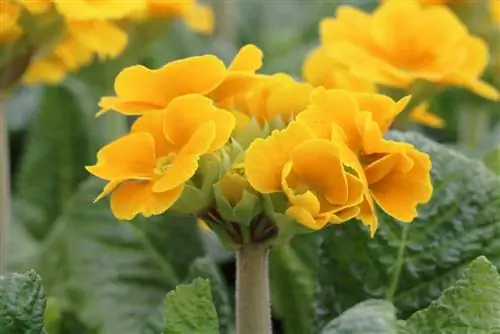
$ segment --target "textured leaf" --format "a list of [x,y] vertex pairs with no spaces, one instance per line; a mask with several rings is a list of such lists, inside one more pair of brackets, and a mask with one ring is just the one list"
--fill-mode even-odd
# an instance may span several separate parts
[[0,333],[11,334],[39,334],[44,333],[43,324],[44,312],[46,305],[46,299],[41,280],[35,271],[31,270],[23,274],[12,274],[0,277]]
[[198,278],[188,285],[180,285],[173,291],[168,293],[166,300],[165,316],[166,321],[164,334],[185,334],[189,333],[196,334],[217,334],[219,326],[217,318],[217,314],[212,299],[209,280]]
[[106,200],[93,205],[92,200],[102,187],[102,183],[92,178],[84,183],[71,202],[58,222],[54,233],[50,236],[47,250],[40,265],[41,273],[50,292],[62,297],[76,312],[82,322],[93,328],[98,328],[100,334],[136,334],[142,331],[149,320],[148,316],[160,308],[163,303],[165,294],[181,282],[187,274],[192,261],[203,254],[202,246],[194,217],[167,214],[149,219],[137,219],[132,222],[118,222],[113,218]]
[[90,150],[88,126],[87,118],[74,95],[64,86],[46,87],[42,95],[39,110],[29,134],[27,143],[18,178],[17,195],[14,216],[25,224],[29,233],[38,239],[42,239],[49,233],[53,223],[61,212],[65,204],[83,179],[88,175],[83,167],[90,162]]
[[383,300],[368,300],[363,302],[362,302],[349,309],[340,316],[329,323],[320,334],[397,334],[397,325],[395,313],[395,310],[392,304]]
[[314,290],[316,279],[319,240],[317,234],[313,234],[299,235],[292,239],[291,243],[274,249],[270,252],[269,263],[270,285],[272,305],[275,312],[283,322],[286,334],[306,334],[311,332],[311,321],[313,310]]
[[466,265],[480,255],[486,255],[495,265],[500,263],[500,179],[490,172],[481,162],[470,160],[459,154],[429,140],[420,135],[394,133],[393,138],[410,142],[430,155],[433,162],[432,177],[435,190],[432,200],[427,204],[420,207],[419,216],[412,224],[403,224],[385,215],[380,215],[380,227],[374,238],[370,239],[368,232],[359,222],[350,222],[324,230],[320,261],[319,283],[316,296],[316,329],[321,328],[330,320],[358,302],[371,298],[386,298],[393,301],[401,318],[405,318],[414,312],[426,306],[440,295],[441,291],[455,282]]
[[218,334],[228,334],[233,333],[234,327],[234,318],[232,302],[232,298],[229,297],[228,289],[223,277],[216,264],[208,257],[204,257],[195,260],[191,267],[189,274],[185,281],[189,282],[198,277],[208,279],[211,285],[211,289],[214,303],[218,317],[219,327]]
[[443,295],[437,300],[431,303],[426,309],[419,311],[410,317],[406,322],[407,333],[422,334],[432,334],[436,333],[447,334],[464,334],[468,333],[483,334],[500,333],[500,276],[495,267],[484,257],[480,257],[471,263],[460,279],[452,286],[444,291]]

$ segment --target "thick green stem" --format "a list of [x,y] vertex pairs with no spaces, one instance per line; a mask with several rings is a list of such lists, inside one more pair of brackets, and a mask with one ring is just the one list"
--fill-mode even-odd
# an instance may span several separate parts
[[236,278],[236,312],[237,334],[272,334],[268,274],[268,247],[263,245],[253,244],[247,244],[237,251],[236,256],[237,273]]
[[7,121],[4,108],[3,107],[3,101],[0,95],[0,274],[4,273],[5,269],[6,234],[11,219],[10,180],[10,162],[9,155],[8,132]]
[[477,108],[476,111],[466,107],[460,111],[459,120],[459,131],[458,135],[460,144],[468,153],[472,154],[477,153],[483,141],[488,135],[490,131],[489,129],[490,125],[490,110]]

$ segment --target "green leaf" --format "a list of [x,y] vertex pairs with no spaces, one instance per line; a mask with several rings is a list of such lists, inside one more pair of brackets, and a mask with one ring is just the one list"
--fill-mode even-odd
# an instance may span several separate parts
[[195,260],[191,267],[189,274],[185,281],[189,282],[198,277],[208,279],[211,284],[211,289],[213,297],[213,301],[218,315],[219,329],[218,334],[229,334],[234,332],[234,318],[232,302],[232,297],[230,297],[227,285],[219,269],[212,259],[206,257]]
[[184,334],[188,333],[197,334],[217,334],[219,326],[217,318],[217,314],[212,299],[209,280],[198,278],[188,285],[180,285],[173,291],[167,294],[165,312],[166,321],[164,334]]
[[311,320],[313,312],[314,289],[315,289],[318,260],[318,253],[319,239],[317,234],[313,234],[299,235],[293,238],[290,243],[273,249],[270,254],[269,261],[269,267],[271,298],[274,311],[283,322],[286,334],[305,334],[311,332]]
[[17,181],[18,185],[15,209],[15,218],[25,224],[29,233],[37,239],[42,239],[49,233],[54,222],[61,212],[66,203],[80,183],[88,174],[83,167],[91,162],[88,126],[88,120],[74,95],[64,86],[46,87],[42,95],[39,110],[28,135],[26,150],[20,164],[21,166]]
[[406,332],[417,334],[451,333],[456,334],[466,333],[483,334],[500,333],[500,276],[495,267],[484,257],[480,257],[471,263],[457,282],[445,291],[439,299],[433,302],[425,309],[417,312],[406,321]]
[[46,305],[46,299],[42,283],[40,278],[34,270],[30,270],[24,274],[12,274],[0,277],[0,333],[17,334],[39,334],[44,333],[43,324],[44,312]]
[[188,273],[191,263],[198,257],[203,255],[202,245],[194,217],[169,213],[147,219],[138,218],[131,222],[118,222],[112,215],[106,199],[93,205],[92,200],[104,184],[92,178],[85,182],[68,205],[63,215],[56,224],[54,231],[49,237],[40,265],[40,271],[51,294],[60,298],[75,311],[81,321],[92,328],[99,329],[99,334],[134,334],[141,333],[149,316],[162,306],[165,294],[181,282]]
[[362,302],[349,309],[340,316],[332,321],[322,330],[321,334],[397,334],[397,325],[394,306],[391,303],[383,300],[368,300],[363,302]]
[[495,174],[500,175],[500,147],[498,147],[488,154],[483,160],[486,166],[495,173]]
[[316,297],[316,328],[321,328],[331,319],[357,303],[370,298],[378,299],[385,298],[393,302],[397,308],[399,317],[404,318],[427,305],[439,296],[442,290],[456,281],[464,267],[472,260],[481,255],[486,255],[495,265],[500,263],[500,180],[480,162],[471,160],[420,135],[393,133],[392,138],[409,142],[430,155],[433,163],[432,176],[435,194],[429,203],[419,208],[419,216],[412,224],[403,224],[384,214],[379,214],[379,229],[372,240],[367,230],[358,220],[330,227],[321,232],[323,238],[320,260],[319,282]]

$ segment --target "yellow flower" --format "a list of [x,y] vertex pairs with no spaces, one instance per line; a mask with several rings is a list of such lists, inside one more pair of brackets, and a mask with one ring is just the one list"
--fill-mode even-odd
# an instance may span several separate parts
[[492,14],[493,21],[498,24],[500,24],[500,0],[490,0],[489,3],[490,10]]
[[234,206],[240,202],[244,194],[244,190],[249,191],[253,191],[250,185],[244,176],[244,170],[243,166],[239,166],[229,171],[223,176],[219,182],[224,198],[228,201],[228,203]]
[[18,5],[14,3],[9,0],[0,0],[0,45],[6,44],[19,38],[23,31],[21,27],[18,22],[20,15],[20,9]]
[[439,84],[446,84],[462,86],[490,99],[498,99],[500,95],[495,88],[480,80],[481,75],[487,65],[489,58],[487,45],[482,39],[469,33],[466,26],[457,18],[449,8],[442,6],[430,6],[423,8],[416,1],[408,0],[406,1],[389,1],[383,4],[371,14],[366,13],[353,7],[343,6],[338,9],[336,18],[323,20],[320,27],[322,43],[322,47],[326,48],[328,55],[340,63],[350,68],[354,74],[372,80],[376,83],[394,87],[409,88],[411,84],[420,79]]
[[266,139],[257,139],[250,146],[245,156],[245,174],[251,186],[260,193],[284,192],[291,204],[285,212],[301,224],[311,229],[320,229],[327,223],[341,223],[359,214],[359,210],[356,206],[360,204],[363,198],[363,184],[357,176],[347,171],[346,167],[341,160],[341,150],[338,144],[326,139],[317,139],[311,130],[301,123],[293,122],[285,129],[280,131],[276,130]]
[[150,15],[162,17],[180,17],[185,18],[187,25],[192,29],[198,32],[205,33],[212,33],[214,28],[214,16],[211,7],[199,3],[195,0],[147,0],[147,10]]
[[54,5],[59,13],[68,19],[73,20],[85,20],[122,19],[141,11],[145,10],[146,6],[145,0],[132,0],[128,1],[118,0],[101,0],[97,1],[89,0],[53,0]]
[[[332,90],[318,89],[311,95],[311,106],[305,111],[298,115],[297,121],[309,127],[318,138],[331,139],[337,142],[344,142],[348,148],[341,151],[342,160],[358,174],[366,185],[365,198],[359,209],[358,218],[370,227],[372,234],[376,231],[377,219],[374,213],[373,200],[387,213],[404,222],[410,222],[417,216],[416,209],[417,205],[428,201],[432,193],[432,187],[430,179],[430,161],[428,156],[418,151],[409,144],[390,141],[383,138],[383,134],[389,127],[394,119],[405,107],[410,98],[405,98],[397,102],[383,95],[364,93],[351,93],[341,90]],[[338,134],[340,128],[343,132],[342,136]]]
[[438,128],[443,128],[445,125],[445,120],[440,117],[428,111],[428,103],[424,102],[413,109],[410,113],[410,119],[418,123],[425,125],[429,127]]
[[52,5],[52,0],[18,0],[30,13],[35,14],[39,14],[47,12],[51,7]]
[[131,133],[109,144],[99,151],[97,164],[86,168],[93,174],[109,182],[96,200],[98,200],[111,193],[111,209],[118,219],[130,220],[140,213],[146,217],[163,213],[174,204],[181,194],[185,184],[197,172],[199,156],[217,151],[227,142],[234,126],[234,118],[231,113],[215,107],[210,99],[197,94],[189,94],[173,99],[164,110],[152,112],[138,119],[134,124]]
[[213,55],[197,56],[175,61],[167,64],[160,69],[152,70],[139,65],[129,67],[121,71],[115,80],[115,91],[117,96],[103,97],[99,104],[101,108],[100,115],[111,109],[127,115],[140,115],[149,111],[163,109],[176,97],[192,93],[196,93],[208,96],[222,104],[226,100],[250,87],[255,82],[254,73],[262,65],[262,53],[258,48],[252,45],[247,45],[241,49],[227,70],[222,61]]
[[321,86],[330,89],[344,89],[359,92],[375,92],[376,90],[375,84],[370,80],[363,77],[357,76],[350,71],[349,67],[345,66],[328,56],[328,54],[324,48],[317,48],[310,53],[306,59],[303,66],[303,76],[305,81],[316,87]]
[[68,21],[66,24],[66,32],[63,38],[56,46],[52,52],[32,62],[23,77],[23,82],[27,84],[45,83],[56,84],[61,82],[67,74],[75,71],[91,62],[95,53],[101,58],[112,58],[117,56],[122,52],[126,45],[127,41],[127,35],[119,28],[111,22],[107,21]]
[[251,118],[255,118],[260,126],[278,119],[286,124],[290,122],[294,116],[306,108],[309,103],[309,96],[313,89],[313,87],[305,83],[300,83],[296,81],[291,77],[282,73],[269,76],[262,76],[259,83],[247,92],[236,97],[234,103],[234,109],[248,116],[244,121],[249,122]]

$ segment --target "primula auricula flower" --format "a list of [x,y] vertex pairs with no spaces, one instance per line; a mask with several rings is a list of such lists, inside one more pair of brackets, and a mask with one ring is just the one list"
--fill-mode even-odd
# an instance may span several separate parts
[[[305,81],[316,87],[323,87],[329,89],[345,89],[351,91],[358,92],[377,93],[377,87],[375,83],[367,78],[355,75],[350,68],[340,63],[333,58],[329,56],[325,48],[320,47],[313,50],[306,58],[303,65],[303,76]],[[440,128],[444,126],[444,120],[428,111],[428,104],[424,102],[411,111],[409,117],[415,122],[431,127]]]
[[211,55],[196,56],[172,62],[159,69],[154,70],[138,65],[126,68],[120,72],[115,81],[115,90],[116,96],[102,98],[99,105],[102,109],[98,114],[99,115],[111,109],[126,115],[142,115],[154,110],[159,110],[164,108],[176,97],[192,93],[198,93],[212,98],[221,105],[225,105],[232,97],[250,88],[258,80],[254,74],[262,65],[262,52],[253,45],[247,45],[241,49],[227,69],[223,62],[215,56]]
[[178,200],[182,193],[185,183],[191,179],[197,170],[200,156],[214,152],[222,147],[228,140],[234,127],[235,121],[233,115],[229,112],[215,107],[210,99],[198,94],[188,94],[173,99],[165,109],[151,112],[137,120],[134,124],[131,133],[109,144],[99,151],[97,165],[86,168],[93,174],[109,182],[96,200],[111,193],[111,207],[114,215],[120,219],[131,219],[139,213],[147,217],[165,212]]
[[18,21],[21,13],[21,8],[15,3],[10,0],[0,0],[0,46],[4,44],[8,43],[19,38],[23,31]]
[[94,54],[97,54],[100,59],[114,58],[118,56],[126,46],[127,42],[127,35],[123,30],[110,21],[98,20],[91,21],[67,21],[64,36],[60,42],[56,45],[52,52],[41,58],[34,60],[28,68],[23,78],[23,82],[27,84],[33,84],[41,82],[56,84],[62,81],[69,72],[75,71],[81,67],[88,64],[92,61]]
[[[431,163],[429,157],[417,150],[410,144],[396,142],[384,139],[383,135],[388,129],[393,120],[405,107],[410,97],[395,102],[387,96],[365,93],[351,93],[341,90],[327,90],[320,88],[311,95],[311,104],[308,109],[298,115],[296,121],[309,126],[318,138],[332,139],[336,142],[344,142],[346,146],[341,146],[342,161],[354,170],[366,186],[364,200],[360,205],[357,217],[370,226],[371,232],[375,232],[377,221],[373,205],[373,201],[387,213],[403,222],[410,222],[417,216],[416,205],[429,201],[432,194],[432,186],[430,178]],[[338,132],[338,128],[342,130],[341,136]]]
[[262,128],[267,123],[279,122],[287,124],[292,120],[295,115],[305,109],[309,102],[309,96],[313,89],[313,87],[305,83],[300,83],[296,81],[291,77],[283,73],[279,73],[271,76],[260,76],[260,82],[252,89],[235,96],[231,108],[235,110],[238,115],[239,123],[239,128],[243,127],[254,118]]
[[489,59],[488,49],[484,40],[470,34],[467,28],[454,14],[450,9],[444,6],[428,6],[423,8],[417,1],[390,1],[383,4],[370,14],[349,6],[340,7],[335,18],[324,19],[321,23],[321,42],[330,57],[351,69],[353,73],[383,85],[407,89],[418,80],[425,80],[437,84],[462,86],[490,99],[499,99],[499,93],[495,88],[480,80],[480,76],[486,67]]
[[274,130],[268,138],[255,140],[250,146],[245,157],[245,172],[249,182],[258,192],[265,194],[280,192],[284,192],[291,204],[286,213],[308,228],[316,230],[324,227],[327,222],[333,222],[340,223],[356,216],[360,211],[355,207],[363,201],[363,184],[358,176],[349,172],[347,166],[343,164],[340,147],[330,139],[317,138],[312,130],[302,123],[292,122],[285,130]]

